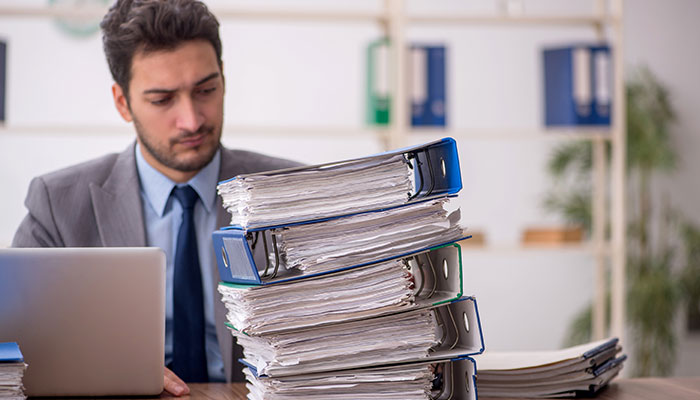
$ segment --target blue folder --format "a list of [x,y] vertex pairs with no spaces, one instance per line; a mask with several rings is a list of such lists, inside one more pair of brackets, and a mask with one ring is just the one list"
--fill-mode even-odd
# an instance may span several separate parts
[[[381,259],[373,260],[363,263],[314,274],[304,274],[300,271],[279,269],[279,253],[274,234],[269,245],[273,249],[269,249],[265,231],[258,230],[253,232],[236,229],[223,229],[213,232],[212,237],[220,280],[224,282],[248,285],[263,285],[284,282],[334,273],[399,258],[406,257],[453,244],[459,241],[471,238],[471,236],[466,236],[455,241],[444,242],[437,245],[418,249]],[[275,265],[257,265],[253,256],[253,250],[259,238],[254,237],[253,233],[259,233],[263,240],[266,251],[276,255]]]
[[[235,180],[244,180],[250,177],[263,174],[268,176],[281,175],[288,173],[339,165],[352,162],[384,158],[389,155],[403,155],[410,168],[413,170],[415,190],[407,199],[406,204],[432,198],[442,197],[457,194],[462,188],[462,179],[456,142],[453,138],[447,137],[430,143],[407,147],[370,156],[322,164],[296,167],[260,173],[239,175],[220,182],[220,184]],[[343,215],[329,215],[325,218],[317,218],[312,221],[302,219],[285,221],[274,226],[284,226],[304,222],[318,222],[323,220],[345,216],[368,210],[362,210]],[[274,227],[271,225],[252,225],[246,229]],[[240,226],[232,225],[226,228],[245,229]]]
[[[446,123],[446,46],[412,45],[411,50],[417,57],[410,58],[415,62],[425,62],[424,68],[413,66],[416,70],[414,74],[424,72],[423,76],[416,76],[415,84],[423,86],[421,89],[414,88],[411,98],[411,122],[413,126],[437,126],[444,127]],[[425,95],[419,97],[418,92]]]
[[[545,122],[546,126],[607,126],[611,125],[612,90],[613,86],[611,70],[612,66],[610,48],[606,45],[582,45],[545,49],[543,53],[544,72]],[[580,57],[579,63],[576,58]]]

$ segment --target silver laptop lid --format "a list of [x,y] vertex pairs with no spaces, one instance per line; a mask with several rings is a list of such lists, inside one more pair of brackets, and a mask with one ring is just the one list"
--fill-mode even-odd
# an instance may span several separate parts
[[157,394],[162,391],[163,381],[165,314],[165,255],[159,248],[34,248],[30,249],[0,249],[0,342],[14,341],[18,343],[28,365],[24,379],[27,395],[37,396],[76,395],[134,395]]

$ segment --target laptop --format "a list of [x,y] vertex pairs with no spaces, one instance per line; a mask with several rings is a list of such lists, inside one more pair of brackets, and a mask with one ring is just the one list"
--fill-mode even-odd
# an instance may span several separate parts
[[24,378],[25,393],[30,396],[77,396],[152,395],[161,393],[163,388],[165,313],[165,254],[158,248],[14,248],[0,250],[0,342],[17,342],[28,365]]

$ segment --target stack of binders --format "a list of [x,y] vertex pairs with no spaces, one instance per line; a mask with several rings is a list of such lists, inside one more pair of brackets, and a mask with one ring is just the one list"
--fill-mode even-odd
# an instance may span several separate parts
[[460,224],[459,210],[449,202],[462,187],[455,140],[447,138],[431,143],[353,160],[238,176],[219,184],[218,190],[227,209],[232,215],[232,224],[212,234],[221,280],[219,291],[228,310],[228,327],[244,350],[244,372],[248,381],[249,399],[425,399],[436,398],[475,399],[475,363],[471,356],[485,350],[475,298],[462,296],[462,268],[459,241],[467,238]]
[[25,370],[27,366],[24,361],[22,354],[17,343],[13,342],[0,343],[0,398],[11,400],[22,400],[27,398],[23,393],[24,388],[22,383]]

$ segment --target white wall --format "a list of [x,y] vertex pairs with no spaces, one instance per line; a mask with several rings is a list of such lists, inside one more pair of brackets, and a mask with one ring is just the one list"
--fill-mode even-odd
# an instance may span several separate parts
[[[365,45],[381,33],[376,23],[361,23],[221,20],[226,80],[226,125],[279,126],[279,133],[226,133],[223,143],[312,163],[375,153],[381,149],[379,141],[368,135],[334,134],[336,130],[363,129]],[[460,201],[465,225],[486,231],[488,241],[507,251],[469,250],[464,253],[465,290],[478,296],[487,347],[494,349],[559,348],[567,321],[590,300],[592,288],[591,256],[581,251],[515,251],[523,226],[558,221],[539,206],[549,183],[544,167],[548,152],[559,142],[551,139],[529,140],[468,139],[457,136],[464,179]],[[125,147],[134,138],[129,126],[124,124],[113,109],[109,88],[111,83],[98,34],[88,38],[73,38],[58,30],[50,20],[42,18],[0,18],[0,36],[9,41],[8,127],[0,131],[0,246],[7,246],[25,211],[22,202],[32,176]],[[540,49],[544,45],[591,40],[595,36],[589,28],[450,26],[411,26],[408,35],[416,41],[447,43],[449,54],[449,125],[455,129],[492,132],[508,130],[539,131],[542,117]],[[684,160],[679,171],[665,183],[674,192],[674,202],[700,222],[700,190],[697,182],[700,117],[697,112],[700,90],[695,71],[700,53],[694,39],[700,36],[694,17],[700,15],[700,3],[690,0],[667,1],[635,0],[626,2],[626,65],[648,64],[671,88],[679,114],[679,125],[673,130]],[[492,12],[500,2],[481,0],[469,2],[448,1],[408,2],[412,12]],[[309,0],[240,2],[254,7],[351,7],[355,9],[379,9],[381,1],[322,2]],[[527,10],[540,13],[544,10],[573,13],[591,9],[591,1],[567,2],[542,0],[526,2]],[[291,135],[286,130],[299,131],[300,126],[327,130],[327,134]],[[698,368],[681,356],[679,374],[698,373]],[[436,139],[436,135],[415,135],[412,143]],[[22,126],[46,126],[38,131],[23,131]],[[208,1],[214,8],[231,2]]]

